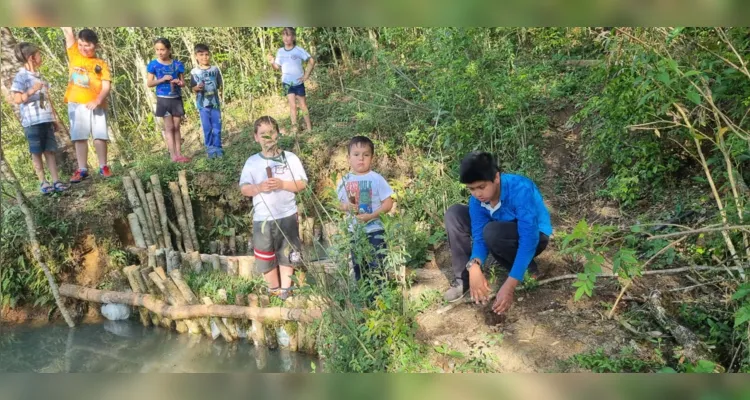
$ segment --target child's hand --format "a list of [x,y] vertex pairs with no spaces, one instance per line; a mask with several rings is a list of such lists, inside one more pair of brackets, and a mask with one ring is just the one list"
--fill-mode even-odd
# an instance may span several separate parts
[[368,222],[373,219],[375,218],[373,214],[363,213],[365,214],[360,214],[356,215],[356,217],[359,221],[364,222]]
[[281,179],[277,178],[270,178],[264,182],[268,183],[269,190],[276,190],[283,189],[283,183]]
[[201,82],[196,85],[196,86],[199,90],[203,90],[205,86],[204,82]]
[[37,80],[33,85],[31,89],[32,89],[32,94],[37,92],[41,90],[45,85],[44,86],[44,82]]
[[174,77],[170,75],[164,75],[161,80],[163,81],[161,82],[171,81],[175,78]]
[[269,54],[267,57],[268,62],[272,64],[274,63],[275,59],[272,55]]
[[259,186],[261,192],[265,193],[269,192],[273,190],[270,186],[269,183],[269,181],[263,181]]
[[96,99],[86,104],[86,108],[90,110],[94,110],[100,105],[100,101]]
[[181,87],[185,85],[184,84],[183,81],[178,78],[177,79],[173,79],[170,83],[174,84]]

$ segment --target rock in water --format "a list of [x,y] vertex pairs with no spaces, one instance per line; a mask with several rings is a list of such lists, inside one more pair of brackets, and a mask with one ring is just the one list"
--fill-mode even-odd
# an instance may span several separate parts
[[102,305],[101,312],[104,317],[112,321],[128,319],[130,315],[130,307],[123,304],[110,303]]

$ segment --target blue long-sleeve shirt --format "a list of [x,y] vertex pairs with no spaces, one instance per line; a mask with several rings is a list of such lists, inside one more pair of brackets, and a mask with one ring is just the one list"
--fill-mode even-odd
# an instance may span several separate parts
[[494,210],[488,203],[482,203],[474,197],[470,195],[469,204],[469,209],[473,242],[471,259],[478,258],[484,265],[488,251],[483,235],[483,231],[486,224],[492,221],[517,221],[519,240],[519,247],[512,267],[509,276],[521,281],[536,252],[540,231],[550,237],[552,233],[552,227],[549,213],[543,201],[541,194],[533,181],[526,177],[518,175],[503,173],[501,177],[501,187],[500,202]]

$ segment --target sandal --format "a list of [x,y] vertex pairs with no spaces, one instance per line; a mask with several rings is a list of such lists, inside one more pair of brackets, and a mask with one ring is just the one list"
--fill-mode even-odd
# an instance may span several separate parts
[[53,184],[54,191],[60,193],[69,189],[69,186],[62,183],[63,182],[57,181]]
[[44,181],[40,184],[40,192],[44,195],[48,195],[54,192],[55,188],[48,183],[50,182]]

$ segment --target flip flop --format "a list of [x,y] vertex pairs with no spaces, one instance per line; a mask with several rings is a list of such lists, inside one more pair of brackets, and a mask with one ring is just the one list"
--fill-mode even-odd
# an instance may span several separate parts
[[65,191],[69,189],[69,186],[62,183],[63,182],[57,181],[56,181],[52,186],[56,192],[61,192]]
[[[45,181],[40,184],[40,192],[44,195],[48,195],[54,192],[55,188],[46,181]],[[43,186],[46,184],[48,186]]]

